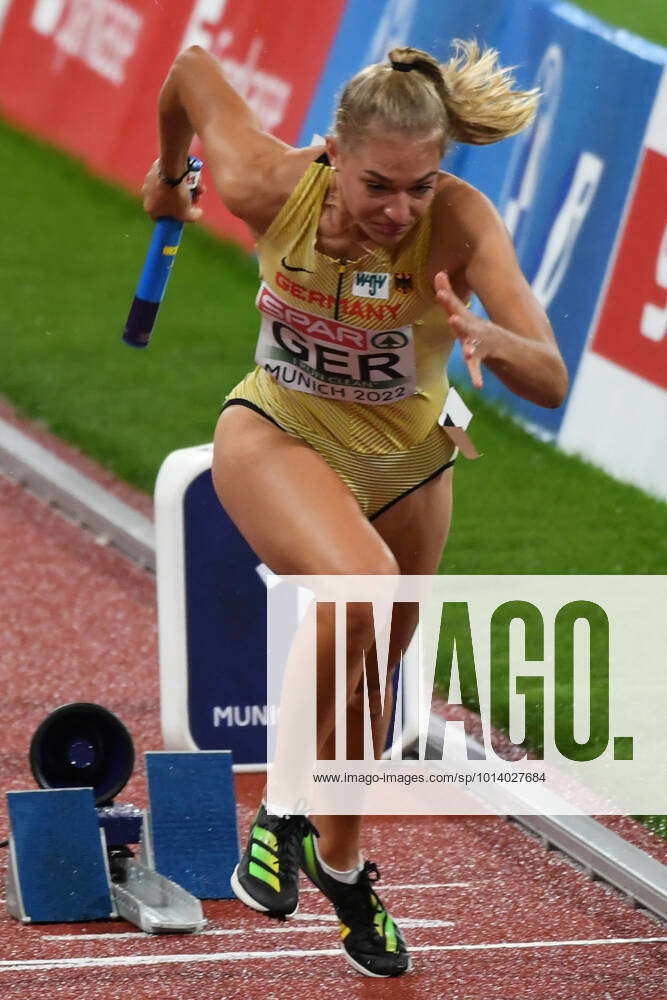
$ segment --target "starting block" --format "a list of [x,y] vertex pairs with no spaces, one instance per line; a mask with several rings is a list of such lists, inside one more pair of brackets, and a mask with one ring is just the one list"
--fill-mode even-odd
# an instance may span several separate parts
[[169,932],[190,932],[202,929],[205,923],[200,901],[178,885],[131,857],[115,857],[109,854],[106,838],[95,809],[92,788],[8,792],[9,815],[11,827],[9,867],[7,885],[7,908],[10,915],[24,923],[48,923],[81,922],[119,917],[135,924],[148,933]]
[[146,769],[148,778],[150,806],[144,818],[141,847],[142,858],[149,868],[156,870],[173,880],[200,899],[235,899],[230,886],[230,877],[239,859],[239,846],[231,751],[210,751],[188,752],[161,751],[146,753]]
[[112,899],[105,838],[97,820],[92,788],[68,788],[7,792],[10,824],[10,853],[7,892],[7,908],[12,916],[24,922],[68,922],[110,918],[118,915]]
[[54,788],[7,793],[10,828],[10,851],[6,906],[11,916],[25,923],[76,922],[121,917],[149,933],[198,931],[205,925],[200,898],[233,898],[229,878],[240,856],[230,751],[189,753],[155,752],[146,755],[150,807],[142,817],[139,859],[123,845],[139,840],[134,807],[124,807],[132,812],[131,823],[123,822],[116,829],[131,831],[131,839],[110,836],[109,814],[122,807],[95,808],[94,788]]
[[119,916],[148,933],[175,932],[189,933],[201,930],[206,924],[200,901],[182,887],[159,873],[152,870],[133,858],[114,859],[112,892]]

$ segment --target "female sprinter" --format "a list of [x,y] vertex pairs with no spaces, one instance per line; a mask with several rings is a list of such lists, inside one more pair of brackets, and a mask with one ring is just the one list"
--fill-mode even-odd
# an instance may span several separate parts
[[[456,42],[454,57],[442,67],[429,54],[410,48],[393,49],[387,62],[363,69],[342,91],[333,131],[322,146],[295,150],[260,129],[253,113],[226,80],[217,61],[197,46],[176,57],[159,99],[160,156],[144,183],[144,205],[150,215],[195,220],[202,214],[182,185],[192,135],[200,136],[209,172],[224,203],[255,235],[262,279],[257,302],[261,318],[255,369],[228,395],[215,432],[213,476],[219,499],[259,558],[278,574],[435,574],[450,523],[454,445],[438,422],[447,390],[445,366],[454,341],[459,338],[474,387],[482,387],[482,362],[518,395],[549,408],[562,404],[568,377],[548,321],[519,269],[508,234],[493,207],[479,191],[439,168],[443,154],[451,140],[484,145],[519,132],[535,115],[536,93],[517,92],[493,49],[481,52],[475,43]],[[409,970],[410,959],[403,937],[373,889],[378,869],[360,859],[360,816],[319,816],[313,825],[303,816],[277,815],[262,803],[252,826],[248,846],[231,882],[245,904],[273,916],[289,917],[297,910],[299,865],[330,900],[338,914],[346,958],[367,976],[397,976]],[[348,647],[360,662],[368,623],[348,621]],[[406,646],[416,623],[406,617],[388,658],[392,664]],[[465,304],[473,292],[479,296],[490,319],[472,316]]]

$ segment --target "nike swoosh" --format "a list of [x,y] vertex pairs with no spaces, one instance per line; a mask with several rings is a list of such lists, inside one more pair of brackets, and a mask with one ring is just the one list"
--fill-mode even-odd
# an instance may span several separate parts
[[288,271],[297,272],[303,272],[312,274],[315,273],[305,268],[299,267],[294,267],[287,264],[285,257],[282,257],[281,263]]

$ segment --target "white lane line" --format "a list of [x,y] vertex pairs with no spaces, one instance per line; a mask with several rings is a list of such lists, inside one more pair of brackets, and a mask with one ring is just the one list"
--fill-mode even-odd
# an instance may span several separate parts
[[[129,967],[171,964],[208,963],[215,962],[286,958],[311,958],[336,956],[340,954],[340,948],[296,950],[242,951],[235,952],[132,956],[127,955],[92,958],[88,957],[15,961],[0,961],[0,972],[19,972],[31,970],[79,969],[124,966]],[[592,947],[612,945],[667,943],[667,937],[649,937],[645,938],[619,938],[580,940],[519,942],[508,942],[477,944],[431,945],[411,947],[411,952],[460,951],[576,947]]]
[[[430,889],[453,888],[471,888],[473,883],[464,882],[425,883],[384,884],[380,881],[378,891],[382,893],[388,890],[401,890],[406,889],[417,890]],[[315,886],[305,887],[300,889],[300,893],[309,892],[321,892]]]
[[[223,936],[262,933],[266,934],[292,932],[329,932],[333,930],[332,924],[338,924],[338,918],[333,914],[318,915],[296,914],[290,922],[280,923],[270,927],[255,927],[228,929],[211,929],[198,932],[195,937],[214,936]],[[139,931],[131,932],[42,935],[41,940],[61,943],[76,941],[92,942],[115,940],[158,940],[160,935],[148,936]],[[405,918],[395,917],[396,921],[402,929],[430,928],[455,927],[454,922],[435,919]],[[294,925],[291,921],[314,922],[306,926]]]
[[[394,919],[401,929],[433,928],[455,927],[454,922],[434,919],[402,918],[396,916]],[[273,927],[259,927],[255,929],[254,933],[275,933],[329,931],[335,929],[330,925],[323,925],[295,926],[289,922]],[[329,919],[338,924],[338,918],[334,916]]]
[[[154,935],[146,934],[139,930],[133,932],[65,934],[42,935],[41,940],[56,942],[65,942],[80,941],[91,942],[115,940],[124,940],[147,941],[160,940],[164,936],[159,934]],[[234,935],[245,933],[244,929],[216,929],[196,932],[196,937]]]
[[621,938],[578,940],[517,942],[508,942],[473,944],[443,945],[427,945],[410,947],[410,951],[424,952],[433,951],[456,951],[510,949],[553,948],[582,946],[591,947],[609,945],[667,943],[667,937],[650,937],[648,938]]
[[[447,927],[455,926],[454,921],[448,921],[432,918],[409,918],[394,915],[394,919],[401,927],[424,928]],[[334,914],[314,914],[296,913],[287,924],[291,924],[295,921],[311,921],[338,924],[338,917]],[[278,925],[278,929],[284,925]],[[261,928],[263,931],[268,929]]]
[[398,918],[397,922],[401,928],[411,929],[430,928],[452,927],[456,926],[454,921],[450,921],[426,918]]

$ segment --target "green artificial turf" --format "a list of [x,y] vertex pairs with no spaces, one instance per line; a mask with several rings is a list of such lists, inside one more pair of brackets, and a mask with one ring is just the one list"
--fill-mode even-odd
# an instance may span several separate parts
[[188,228],[150,347],[142,352],[122,344],[121,334],[153,227],[134,198],[93,178],[78,163],[3,126],[0,130],[0,174],[10,190],[12,176],[21,175],[21,196],[7,199],[0,251],[3,257],[0,304],[0,390],[21,409],[107,465],[118,476],[149,492],[161,460],[173,448],[210,440],[218,408],[225,392],[248,367],[255,327],[252,304],[256,267],[240,249],[224,244],[201,229]]
[[624,28],[661,45],[667,46],[667,5],[659,0],[634,0],[630,3],[626,0],[584,0],[576,5],[616,26]]

